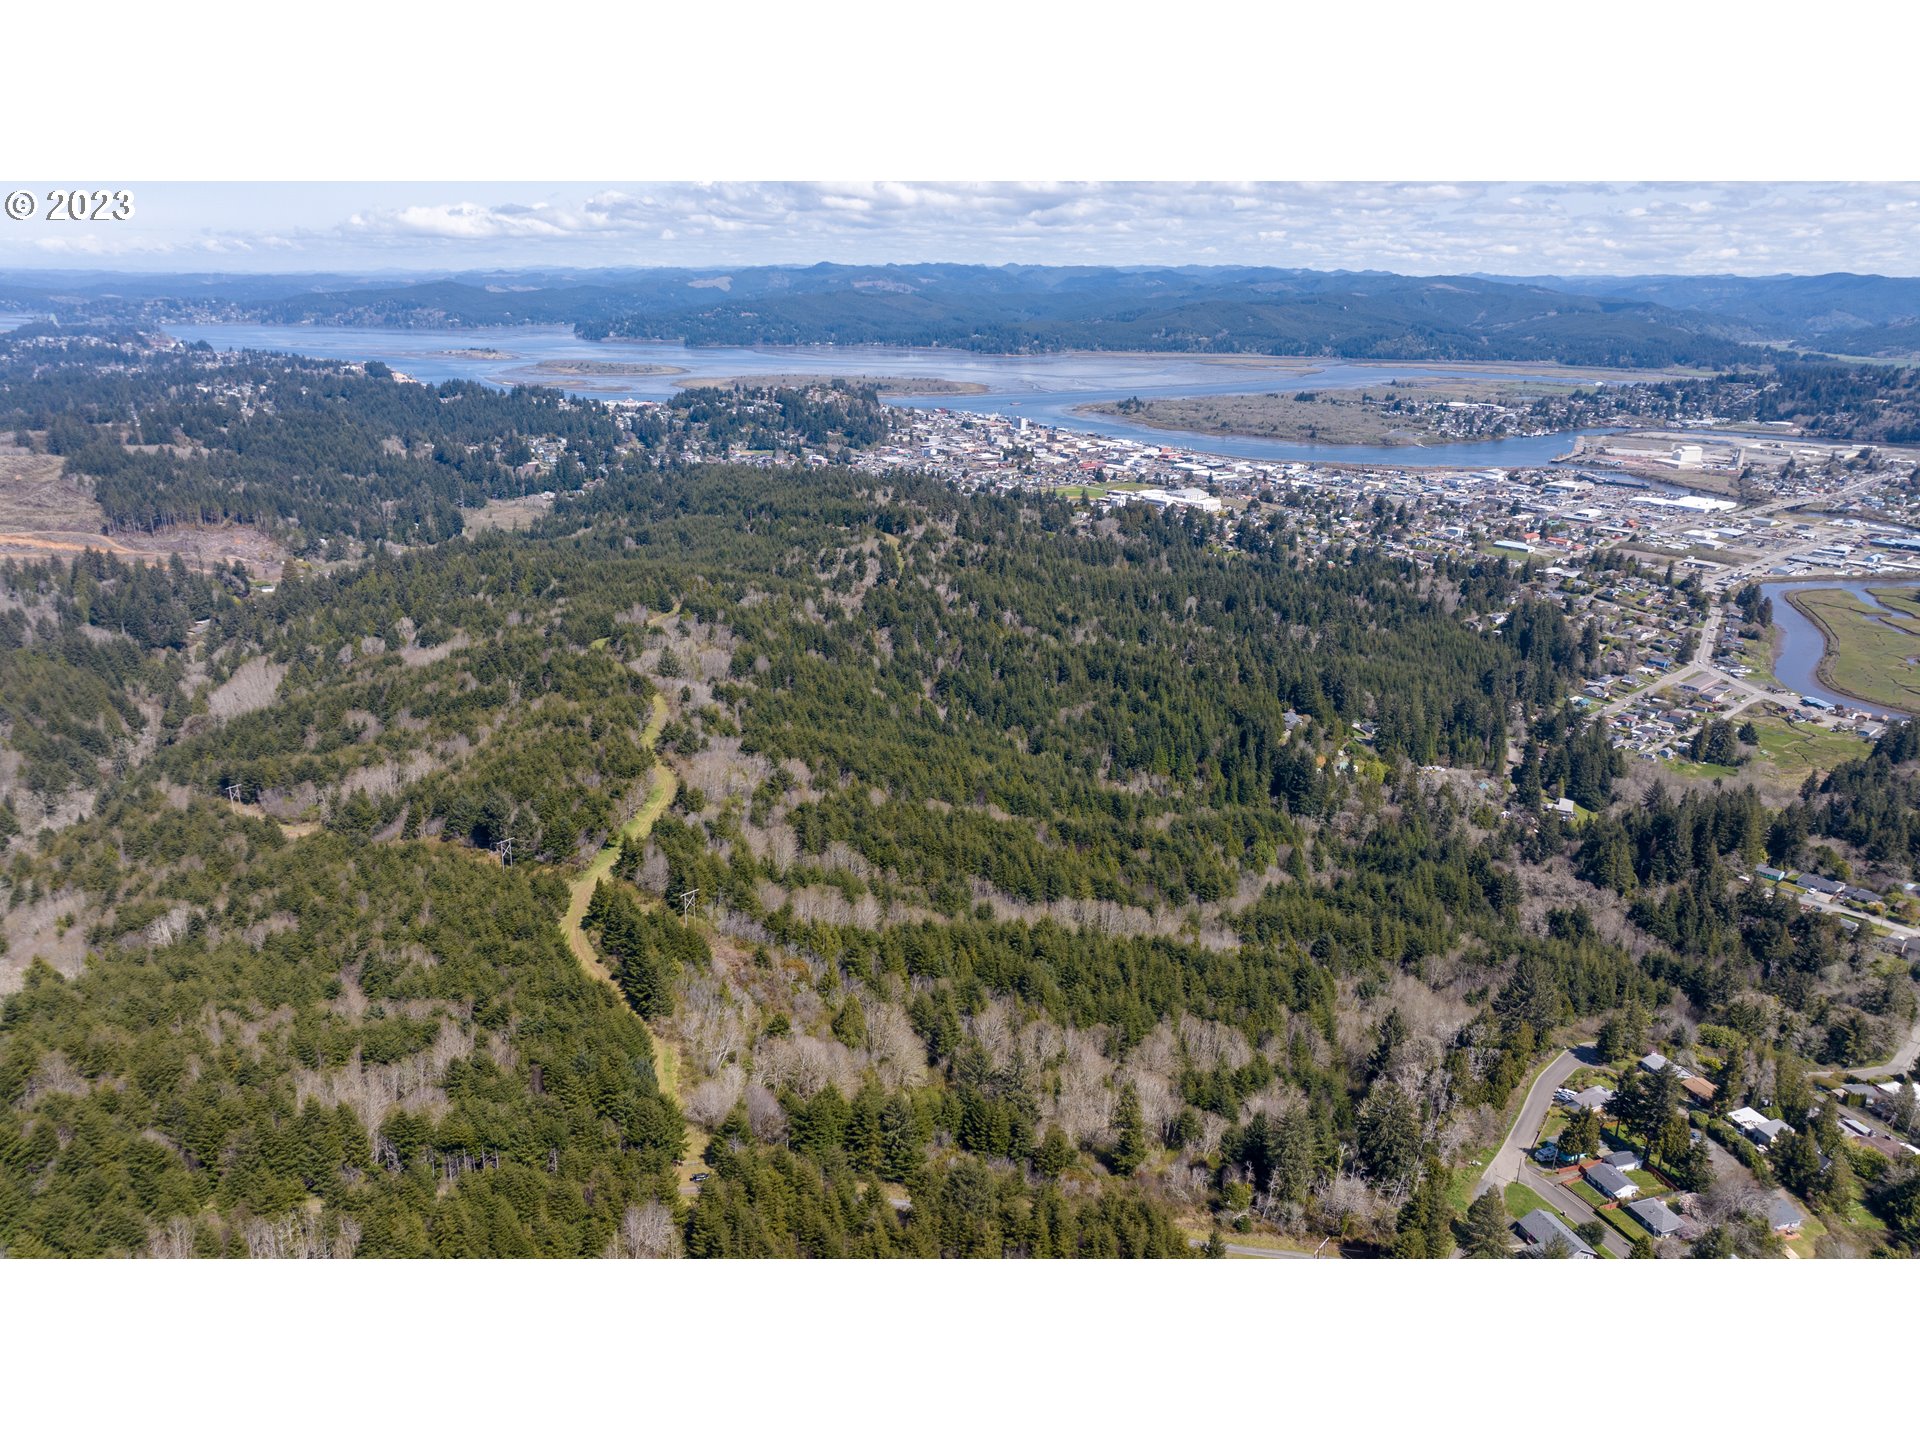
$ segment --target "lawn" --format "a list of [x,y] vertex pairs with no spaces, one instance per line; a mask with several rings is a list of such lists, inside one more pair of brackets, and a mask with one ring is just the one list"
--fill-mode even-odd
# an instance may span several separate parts
[[1544,1208],[1557,1214],[1561,1213],[1555,1207],[1546,1203],[1528,1187],[1515,1181],[1506,1187],[1503,1197],[1509,1214],[1517,1221],[1534,1210]]
[[1766,713],[1747,712],[1736,718],[1736,724],[1751,722],[1757,737],[1749,764],[1739,768],[1693,761],[1678,757],[1661,762],[1676,774],[1705,779],[1733,779],[1744,775],[1764,787],[1767,781],[1795,787],[1811,772],[1829,772],[1839,763],[1865,756],[1871,750],[1869,743],[1852,734],[1786,718],[1769,705]]
[[1601,1210],[1597,1212],[1601,1221],[1627,1241],[1629,1246],[1649,1234],[1629,1212],[1621,1210]]
[[1801,1258],[1815,1258],[1817,1240],[1827,1233],[1827,1228],[1817,1217],[1809,1216],[1803,1224],[1799,1235],[1785,1239],[1789,1251]]
[[1884,1220],[1869,1210],[1858,1199],[1850,1203],[1844,1219],[1850,1227],[1869,1232],[1871,1237],[1875,1240],[1883,1239],[1887,1232],[1887,1226]]
[[1613,1203],[1609,1198],[1584,1179],[1573,1182],[1565,1188],[1584,1200],[1597,1211]]

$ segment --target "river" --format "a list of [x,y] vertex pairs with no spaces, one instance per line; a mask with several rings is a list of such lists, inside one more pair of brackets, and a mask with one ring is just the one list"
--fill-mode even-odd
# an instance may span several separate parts
[[[889,397],[891,404],[1025,417],[1035,423],[1246,459],[1397,466],[1541,466],[1573,448],[1574,432],[1422,447],[1333,445],[1167,431],[1115,417],[1075,413],[1081,406],[1124,399],[1383,386],[1395,379],[1537,379],[1519,370],[1319,361],[1303,367],[1229,357],[1073,352],[1028,356],[990,355],[964,351],[881,347],[691,347],[675,342],[592,342],[563,327],[438,330],[243,324],[175,324],[165,329],[185,342],[204,341],[217,349],[260,349],[355,361],[380,360],[421,381],[463,379],[498,385],[538,383],[597,398],[663,400],[684,380],[790,373],[899,376],[956,381],[984,386],[982,394]],[[622,376],[529,374],[543,362],[582,360],[656,365],[684,373]]]
[[1779,636],[1773,671],[1782,685],[1802,695],[1812,696],[1836,705],[1906,719],[1906,712],[1843,694],[1821,684],[1817,669],[1826,652],[1826,637],[1821,628],[1786,599],[1789,593],[1808,590],[1844,590],[1876,609],[1885,609],[1868,593],[1871,586],[1885,588],[1904,583],[1891,577],[1885,580],[1841,581],[1791,581],[1762,584],[1761,593],[1772,602],[1772,619]]

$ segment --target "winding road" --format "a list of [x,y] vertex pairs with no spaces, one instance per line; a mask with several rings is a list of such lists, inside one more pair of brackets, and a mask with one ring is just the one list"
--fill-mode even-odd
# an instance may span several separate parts
[[1551,1209],[1561,1212],[1575,1225],[1590,1222],[1599,1223],[1603,1230],[1601,1248],[1620,1258],[1627,1254],[1627,1243],[1579,1196],[1549,1179],[1528,1160],[1531,1137],[1537,1135],[1553,1103],[1553,1095],[1578,1069],[1600,1063],[1598,1055],[1585,1047],[1562,1052],[1542,1070],[1529,1089],[1512,1127],[1487,1167],[1476,1193],[1483,1193],[1490,1189],[1503,1196],[1508,1185],[1521,1183]]

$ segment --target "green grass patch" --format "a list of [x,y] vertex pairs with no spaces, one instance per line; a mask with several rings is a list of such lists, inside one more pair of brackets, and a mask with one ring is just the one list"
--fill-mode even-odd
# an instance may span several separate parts
[[1558,1210],[1541,1199],[1528,1187],[1516,1181],[1506,1186],[1503,1197],[1508,1212],[1517,1221],[1536,1209],[1544,1208],[1559,1214]]
[[1797,1236],[1785,1238],[1786,1248],[1801,1258],[1815,1258],[1817,1241],[1828,1233],[1828,1227],[1816,1217],[1809,1215],[1803,1224],[1800,1232]]
[[1662,759],[1661,763],[1676,774],[1694,778],[1711,779],[1736,777],[1740,772],[1739,767],[1692,761],[1677,756]]
[[1852,1228],[1869,1232],[1872,1238],[1877,1241],[1885,1238],[1888,1228],[1884,1220],[1870,1210],[1860,1201],[1856,1199],[1850,1202],[1844,1218],[1847,1225]]
[[1618,1211],[1612,1210],[1601,1210],[1597,1212],[1601,1221],[1626,1241],[1629,1246],[1650,1234],[1634,1217],[1623,1209]]
[[1597,1211],[1601,1210],[1614,1202],[1583,1178],[1566,1187],[1569,1191],[1585,1201]]

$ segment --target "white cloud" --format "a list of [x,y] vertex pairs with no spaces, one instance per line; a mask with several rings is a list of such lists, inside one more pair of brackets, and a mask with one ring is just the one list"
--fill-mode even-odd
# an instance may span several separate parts
[[[144,202],[139,233],[50,238],[0,228],[0,263],[46,263],[54,255],[113,257],[148,268],[224,253],[245,268],[432,268],[848,262],[1231,263],[1320,268],[1389,268],[1415,273],[1682,273],[1733,270],[1920,272],[1920,186],[1813,184],[972,183],[856,181],[555,186],[342,187],[316,196],[300,186],[225,187],[218,221],[193,213],[203,196],[181,196],[173,230],[154,218],[168,207]],[[299,224],[280,218],[297,207]]]

